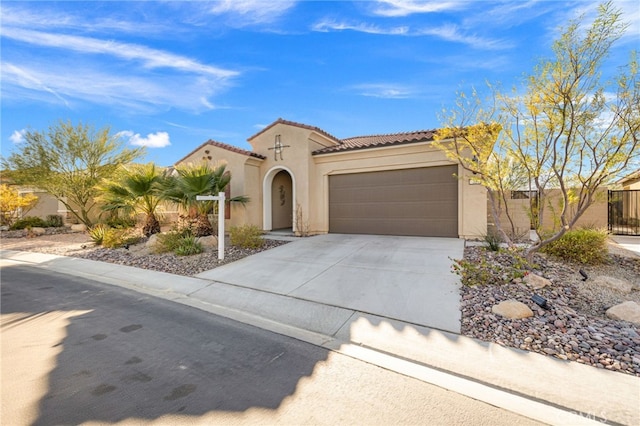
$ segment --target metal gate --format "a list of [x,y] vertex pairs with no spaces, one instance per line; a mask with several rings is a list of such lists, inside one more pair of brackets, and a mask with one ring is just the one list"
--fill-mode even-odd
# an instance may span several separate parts
[[610,233],[618,235],[640,235],[640,190],[610,190],[608,193],[608,228]]

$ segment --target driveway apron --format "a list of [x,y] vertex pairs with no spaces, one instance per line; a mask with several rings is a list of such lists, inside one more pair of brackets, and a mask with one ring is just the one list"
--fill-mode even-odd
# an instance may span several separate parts
[[372,314],[437,329],[459,333],[461,316],[460,311],[459,278],[451,272],[452,259],[459,259],[463,257],[464,241],[459,239],[445,238],[329,234],[301,239],[197,275],[196,277]]

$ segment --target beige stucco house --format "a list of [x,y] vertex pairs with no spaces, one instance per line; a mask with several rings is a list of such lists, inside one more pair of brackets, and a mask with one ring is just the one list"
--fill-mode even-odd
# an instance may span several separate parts
[[617,182],[618,185],[624,190],[640,190],[640,170],[636,170],[638,171],[633,172]]
[[279,119],[248,139],[252,147],[251,151],[214,141],[207,141],[177,162],[175,166],[206,161],[213,165],[224,163],[231,174],[230,196],[244,195],[250,197],[250,203],[233,206],[226,226],[253,224],[264,230],[290,229],[297,233],[352,233],[470,238],[485,235],[487,227],[486,191],[482,186],[473,184],[464,170],[432,145],[434,131],[421,131],[340,139],[317,127]]

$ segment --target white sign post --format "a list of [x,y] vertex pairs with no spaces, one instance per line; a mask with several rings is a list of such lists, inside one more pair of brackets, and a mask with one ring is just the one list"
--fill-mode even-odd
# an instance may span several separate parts
[[225,192],[219,192],[218,196],[203,196],[199,195],[195,197],[197,201],[218,201],[218,259],[223,261],[224,257],[224,250],[225,230],[224,226],[225,218]]

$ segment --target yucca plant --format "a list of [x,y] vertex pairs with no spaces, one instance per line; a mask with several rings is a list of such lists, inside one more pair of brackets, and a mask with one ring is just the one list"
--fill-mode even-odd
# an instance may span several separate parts
[[97,224],[88,230],[89,236],[93,242],[97,245],[102,245],[105,236],[110,228],[105,224]]

